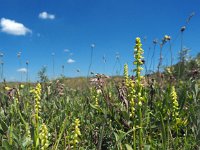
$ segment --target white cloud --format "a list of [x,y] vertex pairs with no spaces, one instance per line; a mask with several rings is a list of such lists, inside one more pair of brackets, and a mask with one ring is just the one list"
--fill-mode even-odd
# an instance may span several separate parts
[[69,52],[69,49],[64,49],[64,52]]
[[27,73],[27,69],[25,68],[21,68],[16,71],[23,73]]
[[44,11],[45,12],[41,12],[38,17],[41,19],[48,19],[52,20],[55,19],[55,15],[54,14],[50,14]]
[[9,34],[20,36],[21,35],[26,35],[27,33],[31,33],[32,31],[26,27],[21,23],[19,23],[14,20],[7,19],[5,18],[1,18],[0,22],[1,30],[1,31],[6,33]]
[[69,63],[74,63],[76,61],[70,58],[67,60],[67,63],[71,64]]

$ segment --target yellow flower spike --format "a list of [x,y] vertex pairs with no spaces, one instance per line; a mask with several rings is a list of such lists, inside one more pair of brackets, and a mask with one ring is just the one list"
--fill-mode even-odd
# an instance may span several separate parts
[[[137,37],[135,41],[134,54],[135,61],[133,63],[136,67],[136,69],[134,69],[135,74],[136,72],[135,81],[136,85],[135,86],[136,93],[136,97],[138,101],[138,111],[139,125],[140,129],[139,130],[139,146],[140,148],[138,149],[142,149],[143,142],[142,125],[143,127],[142,118],[142,107],[144,99],[143,95],[142,94],[142,90],[143,86],[141,82],[142,79],[141,72],[143,70],[142,66],[144,63],[143,57],[144,58],[142,55],[144,52],[142,48],[142,46],[141,41],[139,37]],[[135,140],[135,134],[133,137],[134,145],[136,145]],[[136,149],[136,147],[133,148]]]
[[20,88],[23,89],[24,87],[23,83],[22,85],[21,83]]
[[17,97],[14,97],[14,99],[18,105],[19,102]]
[[80,125],[80,120],[79,119],[75,119],[74,124],[74,129],[72,137],[72,139],[71,143],[73,144],[73,148],[77,148],[76,147],[79,142],[79,137],[81,134],[79,127]]
[[34,93],[34,91],[36,90],[32,89],[28,92],[33,93]]
[[172,104],[172,111],[171,109],[173,118],[176,122],[176,125],[181,124],[179,123],[183,121],[180,121],[180,118],[178,118],[179,114],[179,110],[178,112],[179,106],[177,98],[177,94],[174,86],[172,86],[171,89],[171,95],[170,93]]
[[172,74],[171,69],[172,68],[168,67],[166,69],[167,73],[171,75]]
[[48,137],[48,131],[47,126],[43,123],[41,127],[40,137],[41,141],[41,150],[46,150],[47,149],[49,144]]
[[142,102],[140,102],[144,99],[141,97],[141,93],[143,85],[142,86],[141,81],[143,77],[142,75],[141,77],[141,71],[143,70],[142,66],[143,64],[143,60],[142,60],[144,57],[142,55],[144,51],[143,51],[141,42],[140,38],[137,37],[136,40],[136,44],[134,50],[134,57],[135,59],[134,64],[136,67],[136,69],[134,69],[134,72],[136,72],[136,83],[137,91],[138,95],[137,93],[138,103],[140,107],[142,104]]
[[135,87],[134,83],[132,79],[128,79],[128,85],[129,83],[128,88],[128,94],[129,92],[128,98],[130,102],[130,110],[131,108],[130,115],[132,117],[134,117],[135,111],[135,96],[136,98],[135,93]]
[[35,103],[35,116],[34,114],[35,118],[35,124],[36,122],[35,126],[37,126],[37,122],[38,123],[40,118],[39,114],[41,109],[40,103],[41,97],[41,91],[42,91],[40,83],[38,83],[35,88],[30,90],[30,93],[32,93],[34,97]]
[[138,103],[139,106],[142,106],[142,102],[140,100]]
[[6,86],[5,89],[6,90],[8,91],[12,89],[12,88]]
[[128,64],[125,64],[124,67],[124,75],[125,81],[125,85],[128,86]]
[[95,106],[98,107],[99,107],[99,98],[101,91],[101,90],[94,88],[95,89],[91,89],[92,97],[93,101],[95,101]]
[[174,105],[174,107],[178,107],[177,95],[175,89],[174,85],[173,87],[172,85],[171,92],[171,98]]
[[133,80],[128,77],[128,66],[126,63],[124,66],[124,71],[125,85],[127,89],[127,97],[130,102],[130,117],[134,117],[135,111],[135,107],[134,109],[135,105],[135,101],[134,103],[135,97],[135,89]]

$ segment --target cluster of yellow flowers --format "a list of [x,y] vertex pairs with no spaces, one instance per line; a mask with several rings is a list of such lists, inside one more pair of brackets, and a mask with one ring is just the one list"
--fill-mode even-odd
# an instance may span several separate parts
[[73,147],[76,147],[76,144],[79,143],[79,137],[81,134],[79,127],[80,125],[80,120],[79,119],[75,119],[74,125],[74,129],[73,133],[72,138]]
[[125,86],[128,87],[129,83],[128,70],[128,64],[125,64],[124,67],[124,74],[125,82]]
[[177,94],[174,86],[172,86],[171,89],[171,94],[170,94],[172,102],[172,111],[171,109],[172,113],[172,118],[175,122],[174,127],[179,126],[183,126],[181,125],[185,126],[187,123],[188,122],[186,118],[181,117],[179,114],[179,106],[177,96]]
[[177,98],[177,94],[175,90],[175,88],[173,85],[171,88],[171,95],[170,93],[172,102],[173,105],[172,110],[172,116],[176,118],[178,115],[178,106],[179,106]]
[[95,106],[98,107],[99,105],[99,98],[101,90],[100,92],[100,90],[95,88],[91,88],[92,100],[95,101]]
[[130,117],[133,117],[135,112],[135,103],[134,101],[136,97],[135,94],[135,89],[133,80],[128,77],[128,66],[126,63],[124,66],[124,71],[125,85],[127,89],[128,96],[127,97],[130,102]]
[[166,67],[166,69],[165,69],[168,74],[171,75],[172,75],[172,72],[173,68],[171,67]]
[[38,83],[35,88],[36,89],[32,89],[30,92],[34,94],[35,104],[35,116],[36,122],[39,118],[39,113],[41,109],[40,103],[41,95],[41,85],[42,84]]
[[10,89],[13,89],[7,86],[5,88],[6,91],[12,90]]
[[48,137],[48,131],[47,126],[43,123],[41,127],[40,140],[41,138],[41,150],[43,150],[47,149],[49,144]]
[[142,46],[141,41],[139,37],[137,37],[136,40],[136,44],[134,48],[134,59],[135,57],[134,65],[136,65],[136,69],[134,70],[136,73],[136,79],[137,93],[138,103],[140,107],[142,105],[142,101],[145,99],[143,98],[141,93],[143,85],[141,83],[141,78],[142,80],[143,76],[141,76],[141,71],[143,70],[142,66],[144,63],[143,59],[144,57],[142,55],[144,52],[142,48]]
[[[26,123],[25,128],[26,132],[25,130],[25,136],[27,140],[27,141],[31,141],[31,135],[30,128],[28,123]],[[27,150],[30,150],[32,148],[28,147]]]
[[136,67],[137,68],[132,71],[136,72],[135,84],[133,80],[128,77],[128,66],[126,63],[124,66],[124,71],[125,85],[127,89],[128,96],[127,97],[130,103],[130,117],[133,117],[135,112],[135,100],[137,97],[138,101],[138,105],[141,106],[142,106],[142,101],[143,103],[144,99],[142,95],[142,90],[143,84],[142,86],[141,81],[143,77],[141,75],[141,71],[143,70],[142,66],[144,63],[143,59],[144,57],[142,55],[144,52],[142,48],[142,46],[140,38],[137,37],[136,40],[136,44],[134,48],[134,55],[135,61],[133,62]]
[[23,83],[22,85],[21,83],[18,89],[17,87],[17,92],[18,96],[13,98],[15,99],[15,100],[18,105],[19,101],[19,100],[21,96],[21,91],[24,87]]
[[136,40],[136,44],[134,48],[134,59],[135,57],[134,65],[136,65],[136,70],[135,68],[136,74],[137,79],[140,75],[142,73],[140,72],[144,69],[140,66],[143,65],[143,61],[142,61],[144,57],[142,55],[144,52],[142,48],[142,46],[141,41],[139,37],[137,37]]
[[[11,91],[9,92],[13,94],[10,94],[11,98],[15,101],[13,102],[16,102],[17,105],[19,102],[19,98],[21,94],[20,95],[20,90],[22,85],[21,84],[19,89],[15,88],[11,88],[7,86],[6,86],[3,88],[7,91]],[[11,92],[12,91],[14,92]]]
[[135,89],[133,80],[129,79],[129,90],[128,88],[129,92],[128,97],[130,100],[130,106],[131,108],[130,117],[133,117],[135,113],[135,101],[134,101],[136,97],[135,93]]

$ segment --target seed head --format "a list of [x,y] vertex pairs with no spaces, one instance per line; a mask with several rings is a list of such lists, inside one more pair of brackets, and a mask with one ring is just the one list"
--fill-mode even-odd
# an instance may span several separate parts
[[185,31],[186,27],[187,26],[183,26],[183,28],[182,26],[180,31],[183,32]]
[[156,40],[155,38],[153,41],[153,44],[157,44],[158,42],[157,38]]
[[94,48],[95,46],[94,42],[92,45],[91,43],[91,48]]

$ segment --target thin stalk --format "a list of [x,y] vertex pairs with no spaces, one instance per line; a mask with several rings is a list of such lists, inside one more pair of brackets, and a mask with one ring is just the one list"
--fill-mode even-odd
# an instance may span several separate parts
[[149,55],[151,47],[149,47],[147,54],[147,59],[145,61],[145,75],[148,71],[147,69],[148,65]]
[[3,58],[4,54],[2,53],[0,53],[0,58],[1,68],[0,67],[1,74],[1,78],[0,82],[2,80],[3,82],[3,64],[2,66],[3,62]]
[[170,51],[170,56],[171,54],[170,58],[171,56],[170,68],[172,67],[173,61],[172,46],[171,41],[169,39]]
[[151,70],[152,61],[153,63],[153,70],[154,72],[155,62],[154,57],[156,48],[156,44],[157,44],[155,41],[154,45],[153,52],[151,60],[150,67],[149,67]]
[[142,150],[143,148],[143,142],[142,133],[143,135],[142,126],[142,111],[140,107],[139,110],[139,128],[140,126],[139,131],[139,149]]
[[120,75],[122,69],[122,65],[119,57],[118,60],[120,66],[119,70],[118,75]]
[[[21,62],[21,58],[19,56],[19,68],[21,68],[22,64]],[[22,72],[20,70],[20,79],[22,83]]]
[[[178,76],[178,81],[180,79],[181,69],[182,63],[180,59],[179,65]],[[183,49],[183,32],[181,32],[181,53]]]
[[116,60],[115,63],[113,67],[112,74],[112,76],[115,69],[115,68],[119,63],[119,67],[120,67],[118,72],[117,67],[116,70],[116,74],[119,75],[120,75],[121,69],[122,69],[122,65],[120,60],[120,56],[117,52],[116,56]]
[[114,67],[113,65],[112,75],[115,75],[113,74],[115,69],[115,68],[117,64],[117,58],[115,61]]
[[93,56],[94,46],[92,43],[91,48],[91,53],[90,58],[90,62],[88,70],[87,79],[89,76],[90,72],[93,60]]
[[136,132],[135,121],[133,121],[133,150],[136,150]]
[[64,77],[64,65],[62,65],[62,74]]
[[158,66],[158,73],[160,73],[160,68],[162,64],[162,53],[163,45],[161,43],[160,48],[160,54]]
[[28,63],[26,63],[27,72],[26,73],[26,82],[28,82],[28,78],[29,74],[28,75],[29,70]]
[[161,122],[161,128],[162,132],[161,130],[162,144],[163,150],[166,150],[166,132],[163,118],[162,114],[160,112]]
[[102,128],[101,126],[101,131],[98,143],[98,150],[101,150],[102,148],[102,143],[104,134],[104,130],[105,124],[103,124]]
[[54,145],[52,149],[53,150],[57,150],[58,146],[59,143],[65,130],[67,123],[67,115],[63,123],[59,133],[59,136]]
[[52,65],[53,69],[52,67],[53,71],[53,78],[55,78],[55,69],[54,71],[55,65],[55,60],[54,56],[55,54],[53,52],[52,57]]
[[37,149],[39,146],[39,117],[38,119],[39,115],[37,111],[36,113],[35,116],[36,114],[35,119],[35,126],[34,139],[34,147]]
[[166,134],[168,143],[168,148],[169,150],[170,140],[169,136],[170,134],[170,128],[169,117],[167,117],[167,136]]
[[103,59],[104,66],[103,71],[105,75],[106,73],[106,58],[104,54]]
[[1,62],[2,69],[1,67],[2,71],[1,74],[1,78],[3,81],[4,75],[4,62]]

